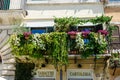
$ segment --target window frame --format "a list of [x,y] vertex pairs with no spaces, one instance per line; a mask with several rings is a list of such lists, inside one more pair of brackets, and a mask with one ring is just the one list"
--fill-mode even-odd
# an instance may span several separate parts
[[[32,29],[34,29],[38,30],[36,29],[41,30],[39,29],[43,30],[42,29],[44,30],[45,28],[45,33],[49,33],[54,31],[54,27],[52,26],[48,26],[46,27],[30,27],[30,31],[32,32]],[[48,30],[48,28],[53,28],[53,30],[51,31]],[[31,33],[33,34],[34,34],[36,33]],[[43,33],[38,33],[41,34]]]

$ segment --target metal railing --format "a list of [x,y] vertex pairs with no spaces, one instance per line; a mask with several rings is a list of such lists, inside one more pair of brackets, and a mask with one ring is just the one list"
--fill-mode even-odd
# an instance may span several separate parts
[[0,0],[0,10],[4,10],[15,9],[22,9],[24,5],[24,2],[22,2],[26,0]]

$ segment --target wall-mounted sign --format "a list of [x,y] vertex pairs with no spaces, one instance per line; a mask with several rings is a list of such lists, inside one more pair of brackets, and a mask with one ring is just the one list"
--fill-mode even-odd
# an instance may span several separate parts
[[56,70],[40,70],[40,69],[36,71],[36,75],[34,75],[34,79],[32,80],[55,80],[56,78]]
[[67,80],[75,80],[79,79],[80,80],[85,80],[83,79],[88,80],[94,80],[93,71],[92,69],[68,69],[67,72]]

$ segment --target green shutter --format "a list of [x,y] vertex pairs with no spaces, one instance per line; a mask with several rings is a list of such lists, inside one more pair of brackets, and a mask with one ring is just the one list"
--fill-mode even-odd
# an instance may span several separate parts
[[4,7],[3,8],[4,10],[8,10],[10,5],[10,0],[4,0],[3,4],[4,2]]

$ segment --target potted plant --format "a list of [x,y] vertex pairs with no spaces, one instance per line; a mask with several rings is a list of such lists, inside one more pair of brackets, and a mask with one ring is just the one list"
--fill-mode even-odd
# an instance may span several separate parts
[[71,39],[75,39],[77,34],[77,31],[69,31],[68,34],[69,35]]
[[32,34],[28,32],[26,32],[22,34],[15,34],[11,35],[9,42],[10,42],[12,50],[13,50],[13,54],[16,56],[28,56],[34,58],[41,59],[39,58],[44,58],[44,55],[48,55],[48,59],[52,59],[53,64],[56,65],[58,64],[63,65],[67,64],[68,61],[67,60],[68,55],[67,42],[67,33],[63,32],[56,32],[41,34]]
[[55,31],[62,32],[75,31],[77,30],[77,25],[81,23],[79,22],[82,21],[78,18],[72,17],[65,17],[61,18],[56,18],[54,19],[55,25],[54,24],[55,30]]
[[[102,54],[106,51],[104,50],[107,50],[107,42],[103,36],[104,35],[102,35],[98,33],[90,32],[88,35],[86,32],[84,36],[83,33],[81,33],[77,34],[76,43],[77,44],[76,47],[77,49],[78,47],[79,51],[82,51],[82,55],[83,57],[87,57],[98,54]],[[86,36],[89,41],[86,43],[84,39],[86,38]]]

